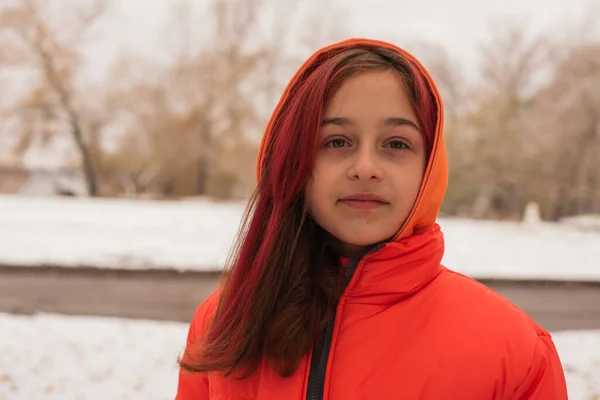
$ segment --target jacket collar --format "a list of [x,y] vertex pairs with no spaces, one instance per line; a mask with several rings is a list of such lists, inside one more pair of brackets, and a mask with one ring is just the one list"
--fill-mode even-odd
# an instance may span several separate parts
[[434,279],[442,270],[441,262],[444,252],[444,238],[439,225],[435,224],[431,229],[398,241],[385,243],[379,250],[364,256],[359,260],[355,259],[350,261],[359,263],[346,289],[344,296],[346,302],[351,303],[376,304],[392,304],[412,295],[419,291]]

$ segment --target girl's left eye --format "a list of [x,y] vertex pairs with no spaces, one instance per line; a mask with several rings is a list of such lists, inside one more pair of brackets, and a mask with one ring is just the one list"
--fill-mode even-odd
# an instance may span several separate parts
[[404,142],[399,140],[394,140],[387,143],[386,146],[388,146],[393,149],[398,149],[398,150],[402,149],[406,149],[410,147]]

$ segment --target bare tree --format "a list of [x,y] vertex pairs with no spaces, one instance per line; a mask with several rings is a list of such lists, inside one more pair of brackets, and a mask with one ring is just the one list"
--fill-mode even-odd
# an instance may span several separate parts
[[[147,194],[170,196],[177,190],[178,181],[184,175],[189,175],[189,170],[194,158],[196,120],[186,109],[178,109],[177,105],[170,96],[169,87],[171,83],[169,71],[152,64],[146,64],[139,59],[122,59],[110,76],[111,85],[110,92],[105,101],[109,110],[105,113],[111,116],[109,123],[104,125],[104,132],[115,142],[111,149],[105,149],[99,161],[99,172],[107,186],[113,187],[112,191],[132,196]],[[152,79],[140,78],[152,76]]]
[[472,105],[461,118],[460,129],[464,132],[458,140],[451,143],[457,150],[453,152],[461,155],[461,162],[453,166],[454,182],[461,185],[455,185],[449,190],[451,198],[455,197],[458,203],[469,202],[473,205],[478,204],[471,211],[475,216],[507,218],[519,218],[528,200],[526,195],[527,177],[532,159],[529,153],[531,138],[525,128],[527,119],[530,114],[532,100],[542,83],[550,46],[543,36],[533,37],[524,22],[507,20],[494,26],[490,40],[481,49],[481,79],[477,88],[469,93]]
[[[200,48],[190,45],[198,33],[190,29],[188,20],[193,13],[181,13],[181,8],[174,16],[171,27],[172,32],[178,30],[175,40],[183,44],[179,48],[183,49],[174,61],[172,69],[172,97],[189,115],[193,115],[196,122],[196,137],[190,148],[195,150],[197,194],[203,194],[207,192],[212,170],[218,168],[219,148],[224,141],[234,142],[241,139],[244,128],[251,129],[255,122],[255,109],[246,92],[252,91],[260,64],[266,52],[265,46],[248,46],[259,23],[261,1],[231,1],[215,0],[210,3],[208,10],[213,22],[211,31],[201,33],[211,38]],[[193,9],[190,4],[180,3],[179,6],[189,10]],[[219,131],[227,134],[219,136]]]
[[65,19],[57,20],[55,7],[60,7],[59,3],[37,0],[19,0],[0,7],[0,34],[3,51],[0,60],[15,65],[32,68],[34,73],[39,79],[24,100],[12,106],[12,110],[21,114],[22,128],[18,151],[25,151],[41,130],[31,127],[32,120],[45,125],[41,131],[43,137],[46,141],[64,129],[61,122],[66,121],[66,128],[70,133],[80,155],[88,192],[90,196],[98,195],[98,184],[93,159],[87,139],[82,113],[75,104],[76,90],[75,78],[82,61],[80,46],[97,19],[103,14],[108,4],[107,0],[93,0],[60,10]]
[[569,215],[587,213],[600,213],[600,139],[600,42],[585,42],[571,45],[567,52],[557,61],[553,78],[547,86],[537,96],[534,113],[531,117],[532,127],[537,133],[537,144],[540,149],[540,162],[539,175],[536,181],[543,185],[537,189],[544,194],[544,209],[548,218],[555,220]]
[[547,36],[542,34],[532,35],[526,20],[504,19],[493,22],[490,40],[481,46],[483,84],[493,90],[512,101],[517,101],[532,95],[540,85],[540,80],[543,76],[541,72],[547,61],[552,49]]
[[[213,0],[201,3],[188,0],[179,0],[174,5],[172,16],[163,34],[167,41],[166,55],[172,56],[166,64],[153,63],[138,56],[123,57],[108,80],[104,114],[108,119],[100,128],[86,120],[87,126],[95,127],[116,145],[96,156],[97,175],[101,178],[106,191],[114,194],[174,196],[185,195],[206,195],[222,197],[245,196],[254,187],[254,164],[259,137],[274,105],[302,55],[295,53],[293,44],[305,40],[297,12],[302,7],[300,2],[267,0]],[[314,12],[313,19],[324,18]]]
[[[532,35],[524,22],[506,21],[495,25],[490,39],[482,48],[481,82],[468,93],[469,105],[458,113],[458,125],[451,126],[448,143],[451,166],[450,185],[444,207],[447,212],[458,213],[466,209],[469,216],[491,218],[520,218],[527,203],[533,201],[540,203],[543,217],[552,220],[575,214],[600,212],[600,172],[600,132],[600,43],[597,36],[580,35],[590,30],[584,27],[563,43],[550,42],[550,34]],[[461,135],[453,135],[457,127]]]

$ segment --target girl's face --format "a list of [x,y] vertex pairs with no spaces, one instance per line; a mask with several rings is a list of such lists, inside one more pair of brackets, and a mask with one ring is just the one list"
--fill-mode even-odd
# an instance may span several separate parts
[[342,255],[351,257],[367,251],[372,245],[388,240],[398,232],[410,213],[419,191],[426,164],[425,148],[417,118],[402,78],[392,71],[377,71],[360,74],[345,81],[333,97],[324,111],[317,158],[306,191],[310,214],[319,225],[339,240]]

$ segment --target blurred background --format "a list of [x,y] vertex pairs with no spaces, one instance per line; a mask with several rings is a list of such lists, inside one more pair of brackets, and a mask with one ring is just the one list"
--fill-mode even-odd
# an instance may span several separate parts
[[411,1],[269,0],[0,0],[0,399],[173,399],[177,377],[176,358],[184,346],[187,326],[197,305],[214,289],[238,227],[245,201],[253,189],[256,153],[263,129],[286,84],[302,62],[320,47],[352,36],[389,40],[415,54],[433,74],[445,101],[450,183],[439,220],[447,238],[446,266],[471,276],[503,294],[553,333],[567,374],[570,399],[600,400],[600,0]]

